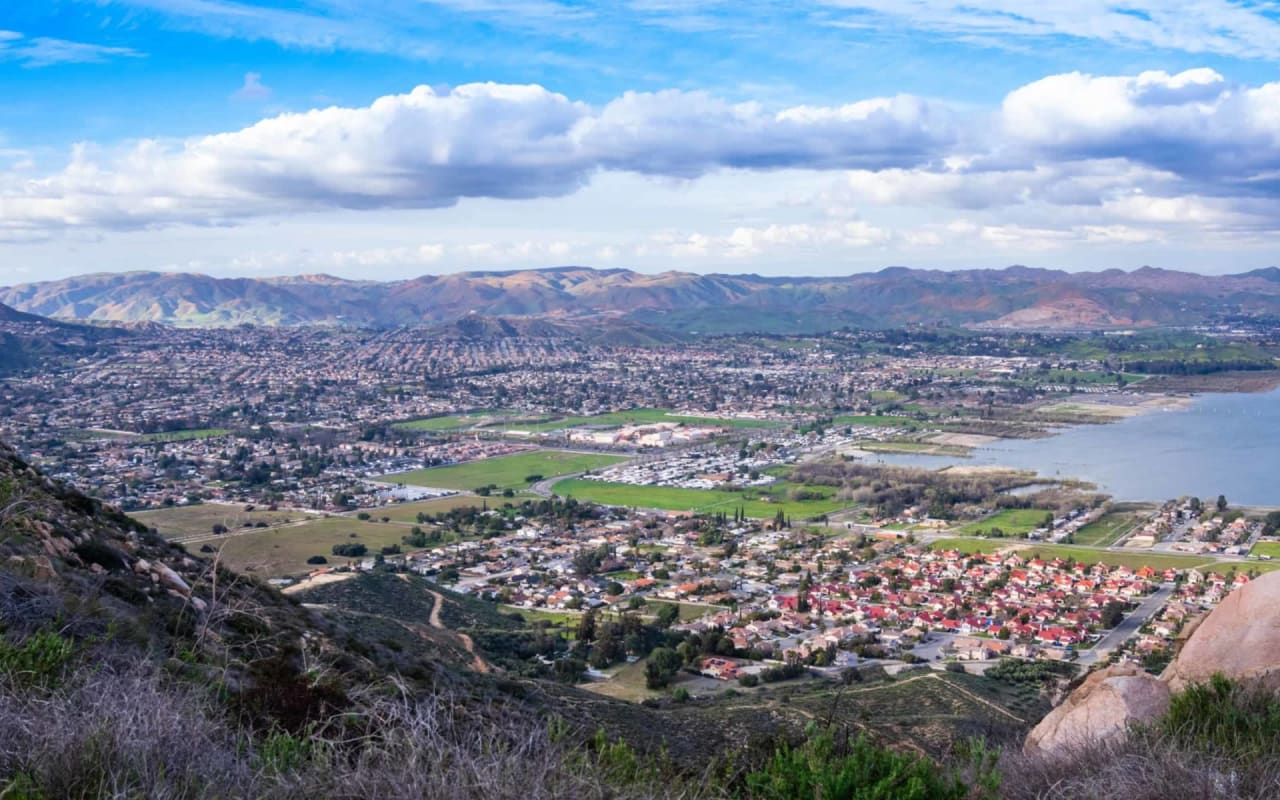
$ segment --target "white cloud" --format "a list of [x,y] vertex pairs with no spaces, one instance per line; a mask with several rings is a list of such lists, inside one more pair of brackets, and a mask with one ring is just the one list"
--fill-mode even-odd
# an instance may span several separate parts
[[78,145],[65,169],[37,180],[0,176],[0,232],[83,226],[126,228],[181,223],[212,224],[253,216],[329,208],[427,208],[449,206],[466,197],[515,198],[561,196],[579,189],[600,169],[689,179],[723,168],[755,169],[905,166],[925,162],[953,136],[946,111],[913,98],[893,98],[831,109],[796,109],[771,112],[755,104],[730,104],[701,93],[627,94],[599,109],[532,85],[470,84],[444,92],[421,86],[407,94],[382,97],[365,108],[331,108],[278,116],[239,131],[171,143],[147,139],[118,154]]
[[35,68],[74,63],[100,63],[117,58],[135,58],[144,55],[138,51],[127,47],[109,46],[48,37],[27,37],[16,31],[0,30],[0,61],[13,61],[25,68]]
[[1163,72],[1145,72],[1135,76],[1094,76],[1077,73],[1048,77],[1009,93],[1000,111],[1006,146],[1056,160],[1116,158],[1162,170],[1224,190],[1275,195],[1280,188],[1280,82],[1253,87],[1233,85],[1213,70],[1197,69],[1173,75]]
[[985,42],[998,44],[1012,37],[1066,36],[1124,45],[1144,46],[1268,59],[1274,59],[1280,46],[1280,27],[1274,3],[1263,0],[820,0],[821,5],[850,12],[836,17],[833,24],[876,28],[896,19],[915,28],[950,35],[981,38]]
[[244,77],[242,85],[231,96],[233,100],[258,102],[270,99],[273,93],[271,88],[263,83],[259,72],[247,72]]

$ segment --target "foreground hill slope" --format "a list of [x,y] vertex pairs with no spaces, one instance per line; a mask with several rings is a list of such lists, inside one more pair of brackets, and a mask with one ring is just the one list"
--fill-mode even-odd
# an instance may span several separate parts
[[325,276],[223,279],[196,274],[142,272],[99,274],[0,288],[0,301],[25,312],[66,319],[163,322],[194,326],[247,324],[344,324],[373,327],[438,324],[476,313],[489,316],[565,318],[626,315],[632,320],[668,330],[705,333],[812,330],[849,325],[879,327],[937,323],[1002,328],[1079,329],[1197,323],[1225,315],[1280,316],[1280,283],[1269,269],[1235,276],[1211,276],[1150,268],[1079,273],[1012,267],[1001,270],[932,271],[892,268],[873,273],[823,277],[764,277],[756,275],[705,275],[677,271],[649,274],[620,269],[564,267],[506,272],[467,272],[391,282],[354,281]]

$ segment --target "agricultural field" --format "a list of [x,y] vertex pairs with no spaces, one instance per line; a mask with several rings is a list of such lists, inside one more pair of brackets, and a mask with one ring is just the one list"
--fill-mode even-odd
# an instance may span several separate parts
[[132,512],[131,516],[146,525],[154,528],[165,538],[180,538],[211,534],[214,525],[222,525],[232,532],[247,526],[252,527],[262,522],[272,526],[296,521],[319,518],[315,515],[293,510],[272,511],[264,509],[247,512],[242,504],[203,503],[195,505],[179,506],[151,511]]
[[216,438],[231,434],[232,430],[219,428],[210,428],[208,429],[197,429],[143,434],[138,437],[138,441],[160,443],[171,443]]
[[1113,545],[1146,519],[1147,514],[1134,511],[1124,511],[1116,509],[1107,513],[1097,520],[1080,529],[1074,536],[1075,544],[1104,547]]
[[472,490],[480,487],[495,486],[499,489],[523,489],[529,487],[528,476],[538,475],[548,478],[603,468],[627,460],[619,456],[551,450],[538,450],[514,455],[485,459],[449,466],[432,468],[383,476],[380,480],[397,483],[460,490]]
[[[743,508],[748,517],[763,519],[773,518],[779,510],[796,521],[838,510],[847,504],[834,498],[834,490],[829,487],[802,487],[822,495],[821,499],[801,500],[786,500],[788,491],[797,486],[781,482],[765,489],[755,488],[740,491],[691,489],[659,486],[645,486],[578,479],[569,479],[555,483],[552,490],[562,496],[572,496],[577,499],[608,505],[701,513],[723,512],[730,513],[736,508]],[[780,499],[765,499],[772,496]]]
[[402,538],[410,532],[410,526],[400,524],[363,521],[350,517],[332,517],[299,524],[241,534],[233,533],[202,543],[221,550],[223,560],[233,569],[264,577],[273,577],[303,573],[316,567],[305,563],[310,556],[325,555],[330,565],[346,564],[351,559],[331,554],[335,544],[359,543],[367,546],[369,556],[376,554],[382,546],[399,545],[407,552],[414,549],[403,544]]
[[1047,515],[1053,514],[1046,509],[1006,509],[984,519],[963,526],[954,532],[959,535],[970,536],[988,536],[993,529],[999,529],[1007,537],[1020,537],[1043,525]]

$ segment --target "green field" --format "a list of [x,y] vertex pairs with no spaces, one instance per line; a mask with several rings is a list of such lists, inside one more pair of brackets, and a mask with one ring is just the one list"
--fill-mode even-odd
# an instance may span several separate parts
[[998,528],[1007,536],[1015,537],[1024,535],[1041,526],[1047,514],[1052,513],[1045,509],[1006,509],[984,519],[963,526],[954,532],[959,535],[970,536],[984,535],[994,528]]
[[920,428],[924,423],[908,417],[885,415],[841,415],[833,418],[832,426],[865,426],[888,427],[902,427],[912,431]]
[[[300,524],[239,535],[228,535],[203,543],[221,550],[224,561],[233,569],[267,577],[298,574],[317,568],[305,562],[310,556],[324,555],[332,566],[343,564],[352,559],[332,555],[331,549],[334,544],[357,542],[367,545],[370,558],[386,545],[401,545],[406,552],[412,549],[402,544],[402,539],[411,530],[407,525],[359,521],[353,517],[331,517]],[[200,545],[190,545],[193,551]]]
[[[1088,564],[1103,563],[1113,566],[1127,566],[1135,569],[1144,566],[1160,569],[1171,567],[1181,569],[1215,565],[1213,560],[1203,556],[1159,554],[1138,552],[1117,552],[1077,546],[1058,545],[971,538],[939,539],[931,544],[932,549],[955,549],[965,553],[989,553],[1008,548],[1015,549],[1024,556],[1038,555],[1046,559],[1060,557]],[[1234,566],[1229,562],[1220,563],[1220,569],[1225,571]],[[1256,566],[1239,563],[1236,567]]]
[[526,476],[541,475],[547,478],[603,468],[627,460],[623,457],[598,454],[588,454],[555,450],[539,450],[514,455],[479,460],[451,466],[432,468],[383,476],[380,480],[404,484],[461,490],[470,490],[481,487],[495,485],[499,488],[523,489],[528,486]]
[[1082,528],[1075,535],[1075,543],[1082,545],[1095,546],[1109,546],[1114,544],[1136,526],[1140,524],[1146,515],[1130,512],[1112,511]]
[[1280,542],[1257,542],[1250,551],[1249,555],[1254,556],[1268,556],[1272,558],[1280,558]]
[[[799,521],[804,518],[832,512],[846,505],[834,497],[834,490],[828,487],[807,487],[825,495],[822,499],[795,501],[785,499],[788,491],[795,485],[781,482],[765,489],[755,488],[738,492],[723,490],[706,490],[653,486],[644,486],[577,479],[557,482],[552,489],[558,494],[607,505],[705,513],[721,511],[728,512],[741,506],[749,517],[765,519],[774,517],[779,510]],[[774,500],[763,499],[770,494],[780,499]]]
[[228,435],[232,433],[230,429],[211,428],[207,429],[197,429],[145,434],[138,437],[139,441],[169,443],[214,438]]
[[205,503],[151,511],[133,512],[131,516],[148,526],[156,528],[161,535],[170,538],[179,538],[212,533],[212,527],[217,523],[233,531],[243,528],[247,522],[251,526],[261,522],[273,525],[316,518],[302,511],[281,511],[257,510],[246,512],[244,505]]
[[671,409],[640,408],[626,411],[614,412],[591,416],[569,416],[551,421],[527,424],[513,423],[511,427],[521,430],[540,432],[547,432],[569,428],[586,426],[617,427],[628,424],[639,424],[663,422],[679,422],[691,425],[723,426],[737,428],[753,428],[776,427],[783,423],[758,420],[747,420],[702,416],[685,416],[677,414]]

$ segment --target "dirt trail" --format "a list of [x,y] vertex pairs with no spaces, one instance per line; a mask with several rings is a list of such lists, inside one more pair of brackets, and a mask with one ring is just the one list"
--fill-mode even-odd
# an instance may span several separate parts
[[462,643],[468,654],[472,656],[472,669],[481,673],[489,673],[493,669],[478,653],[470,636],[466,634],[447,628],[440,619],[440,615],[444,602],[444,598],[439,592],[428,589],[427,591],[433,596],[435,603],[429,618],[430,626],[436,629],[447,631],[457,637]]

